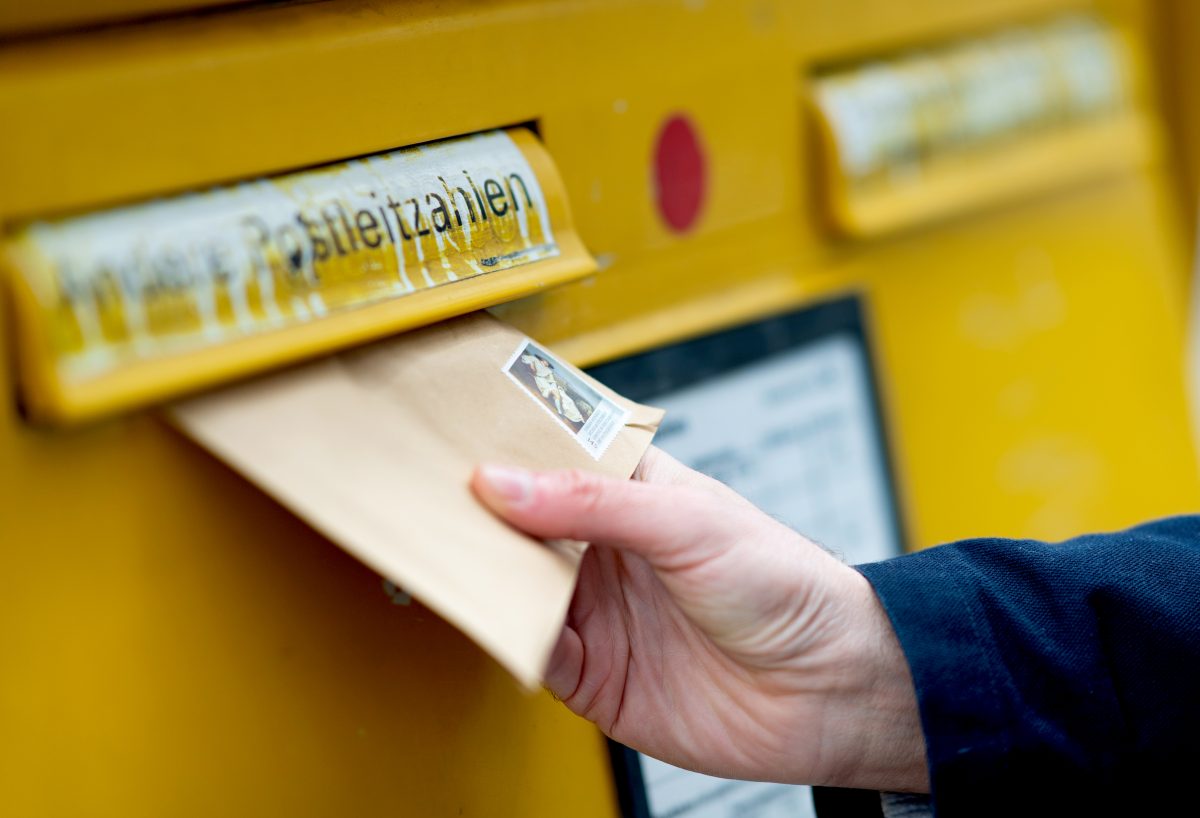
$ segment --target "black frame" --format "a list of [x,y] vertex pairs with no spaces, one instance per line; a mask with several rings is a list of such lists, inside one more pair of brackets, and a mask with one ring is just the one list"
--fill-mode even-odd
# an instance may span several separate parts
[[[859,295],[847,295],[695,338],[689,339],[589,368],[589,374],[632,400],[653,404],[656,397],[700,382],[838,334],[849,334],[861,345],[871,391],[872,414],[885,475],[891,523],[902,552],[908,547],[899,507],[891,447],[887,434],[874,357]],[[621,813],[624,818],[652,818],[638,752],[609,739],[608,746]]]

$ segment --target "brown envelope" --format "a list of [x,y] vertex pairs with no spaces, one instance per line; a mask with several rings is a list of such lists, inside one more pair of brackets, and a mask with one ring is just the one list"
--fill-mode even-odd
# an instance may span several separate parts
[[468,477],[477,462],[492,461],[536,468],[580,468],[624,478],[631,475],[659,425],[663,411],[629,402],[560,361],[514,329],[485,314],[475,313],[184,402],[170,410],[179,427],[350,553],[410,593],[472,637],[528,687],[538,683],[563,622],[575,579],[581,548],[563,543],[546,545],[512,529],[481,507],[468,488]]

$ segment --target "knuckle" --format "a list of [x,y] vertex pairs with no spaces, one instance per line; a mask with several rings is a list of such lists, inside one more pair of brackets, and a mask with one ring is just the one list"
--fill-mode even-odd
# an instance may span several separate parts
[[572,469],[563,473],[560,483],[560,490],[563,497],[570,505],[576,513],[586,514],[597,510],[601,503],[604,493],[602,481],[593,474],[579,469]]

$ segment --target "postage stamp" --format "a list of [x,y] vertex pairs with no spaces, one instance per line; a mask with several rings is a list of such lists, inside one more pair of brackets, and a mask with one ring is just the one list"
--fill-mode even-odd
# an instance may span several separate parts
[[503,371],[560,424],[595,459],[599,459],[623,427],[628,414],[626,410],[601,395],[576,374],[575,370],[533,341],[525,338],[504,366]]

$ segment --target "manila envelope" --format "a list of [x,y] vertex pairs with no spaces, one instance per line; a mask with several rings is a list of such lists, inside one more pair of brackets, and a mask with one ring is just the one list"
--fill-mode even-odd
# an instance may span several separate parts
[[467,486],[473,467],[484,460],[538,469],[579,468],[628,479],[650,443],[664,413],[626,400],[564,363],[514,329],[484,313],[475,313],[194,398],[172,407],[171,416],[184,431],[352,555],[410,593],[474,639],[528,688],[538,684],[565,618],[583,548],[578,543],[541,543],[506,525],[480,505]]

